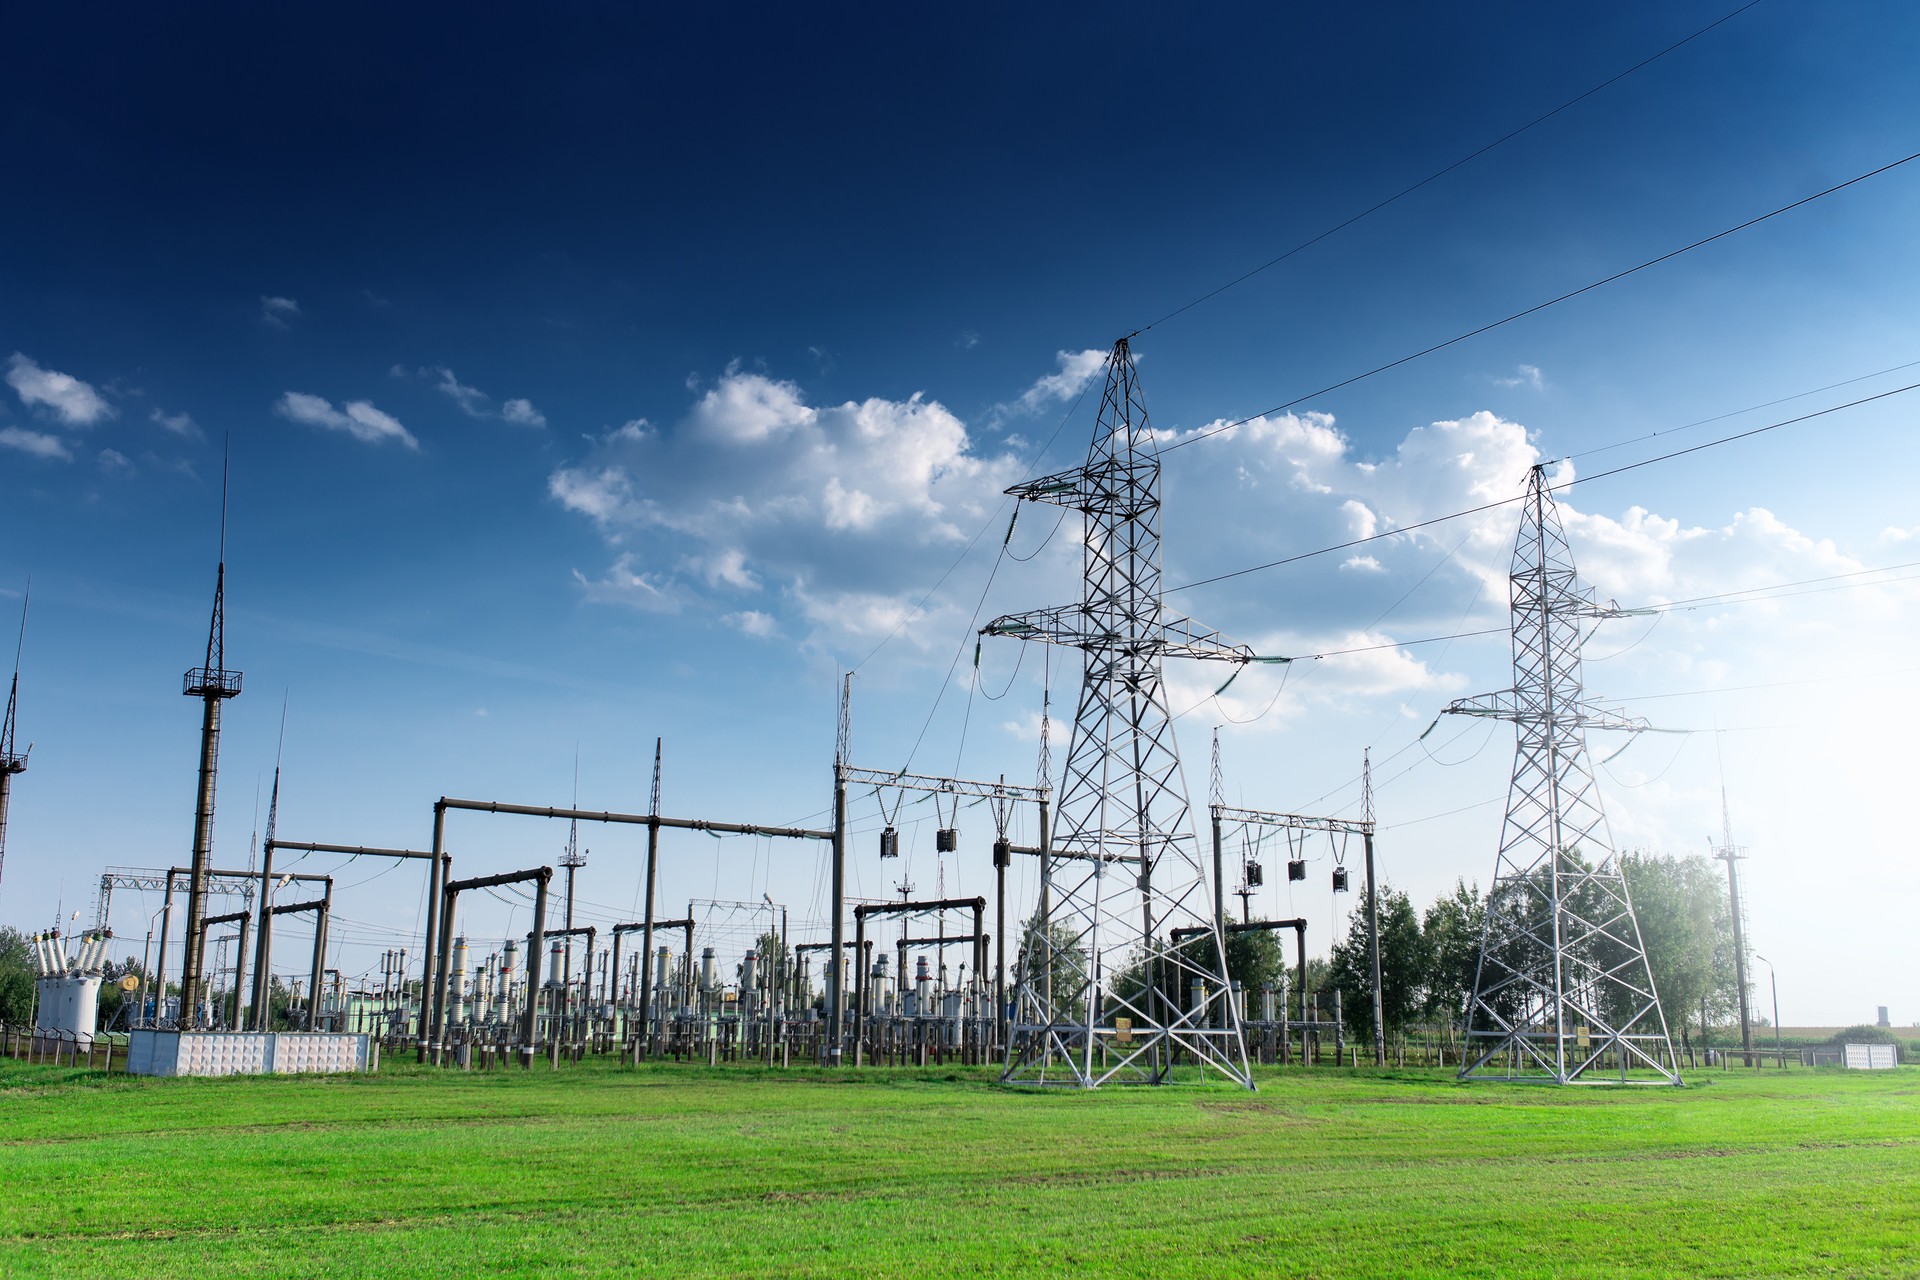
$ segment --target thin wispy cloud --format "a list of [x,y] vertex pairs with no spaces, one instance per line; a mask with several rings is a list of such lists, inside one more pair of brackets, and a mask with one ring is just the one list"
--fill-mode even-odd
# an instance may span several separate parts
[[1536,390],[1544,389],[1544,379],[1541,369],[1537,366],[1529,364],[1519,364],[1512,376],[1493,378],[1495,384],[1503,387],[1514,388],[1525,387]]
[[288,391],[274,405],[275,412],[291,421],[309,426],[346,433],[365,443],[376,444],[397,440],[410,450],[419,450],[418,441],[398,420],[364,400],[348,402],[338,411],[325,398],[307,393]]
[[479,388],[462,382],[451,368],[444,366],[424,366],[410,371],[405,365],[395,364],[390,369],[390,375],[399,379],[414,377],[429,380],[435,388],[454,402],[469,417],[504,421],[510,424],[541,429],[548,425],[545,417],[528,398],[509,398],[495,410],[493,398]]
[[51,461],[71,461],[71,455],[66,446],[59,438],[49,434],[16,427],[10,426],[0,429],[0,446],[38,458]]
[[204,432],[188,413],[168,414],[156,407],[151,411],[150,420],[170,433],[185,439],[196,440],[204,440]]
[[283,331],[289,329],[294,321],[304,314],[296,300],[284,296],[261,295],[258,322],[264,327]]
[[6,380],[26,406],[46,411],[63,425],[85,427],[117,416],[117,410],[88,383],[65,373],[43,368],[29,356],[16,351],[9,358]]

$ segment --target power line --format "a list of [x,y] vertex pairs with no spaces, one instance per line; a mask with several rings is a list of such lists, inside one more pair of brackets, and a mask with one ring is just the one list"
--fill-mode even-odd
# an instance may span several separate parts
[[[1688,610],[1722,604],[1746,604],[1819,592],[1792,592],[1785,596],[1758,594],[1839,581],[1920,566],[1919,561],[1791,582],[1732,591],[1643,607],[1632,612],[1658,615],[1677,610]],[[1298,662],[1418,646],[1461,639],[1508,633],[1509,627],[1498,626],[1407,640],[1290,656],[1289,661]],[[1913,580],[1920,574],[1871,582],[1853,582],[1844,587],[1829,587],[1824,590],[1833,590],[1885,585]]]
[[1754,405],[1677,426],[1563,455],[1546,464],[1580,459],[1636,443],[1640,443],[1759,410],[1773,407],[1825,391],[1851,385],[1890,373],[1920,366],[1920,360],[1915,360]]
[[1588,284],[1335,383],[1238,420],[1202,430],[1163,447],[1157,452],[1164,454],[1210,438],[1409,363],[1600,288],[1757,225],[1920,158],[1918,151],[1812,194]]
[[1131,332],[1128,337],[1137,336],[1204,303],[1280,263],[1350,227],[1547,121],[1704,35],[1756,5],[1758,0],[1747,3],[1570,99],[1347,219]]
[[[1275,560],[1166,588],[1164,593],[1169,594],[1240,577],[1348,549],[1450,521],[1512,505],[1523,500],[1525,495],[1516,495],[1452,513]],[[1919,389],[1919,382],[1755,428],[1640,461],[1573,479],[1547,488],[1552,493],[1744,439]]]

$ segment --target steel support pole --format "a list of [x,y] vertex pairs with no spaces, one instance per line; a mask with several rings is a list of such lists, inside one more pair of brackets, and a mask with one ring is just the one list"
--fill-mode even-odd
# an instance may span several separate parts
[[173,905],[173,888],[174,878],[170,870],[166,876],[161,915],[161,924],[158,950],[155,963],[154,982],[155,993],[152,1025],[158,1027],[162,1017],[165,997],[167,951]]
[[1224,896],[1225,898],[1222,827],[1218,804],[1210,806],[1214,889],[1212,904],[1216,945],[1222,973],[1226,973]]
[[1369,830],[1363,834],[1368,903],[1368,918],[1372,982],[1372,1005],[1374,1052],[1376,1066],[1384,1067],[1386,1063],[1386,1049],[1384,1041],[1382,966],[1379,937],[1378,897],[1376,884],[1373,833]]
[[329,929],[333,885],[330,877],[325,883],[321,903],[316,914],[316,921],[309,993],[308,1031],[319,1031],[320,1003],[324,973],[324,959]]
[[[433,943],[437,957],[435,974],[429,991],[423,991],[422,1015],[428,1026],[428,1059],[435,1065],[440,1064],[447,991],[450,982],[451,946],[459,890],[449,885],[444,891],[444,902],[439,921],[440,935]],[[528,968],[531,976],[538,967],[534,965]]]
[[204,958],[200,922],[205,913],[212,835],[222,699],[216,691],[204,696],[202,744],[190,878],[181,983],[181,1028],[190,1029],[198,1024],[198,1004],[203,983]]
[[646,1057],[651,1036],[652,974],[648,971],[655,962],[655,907],[660,827],[656,823],[648,826],[645,877],[645,902],[642,926],[643,941],[641,966],[642,976],[639,986],[638,1013],[639,1035],[636,1050],[637,1057]]
[[271,902],[273,886],[272,872],[275,843],[270,837],[263,846],[258,909],[258,922],[256,927],[252,1008],[249,1024],[254,1032],[270,1031],[270,961],[272,930]]
[[535,1053],[535,1045],[538,1029],[539,985],[538,978],[539,956],[544,943],[545,923],[550,872],[544,872],[537,877],[537,884],[530,954],[533,959],[528,968],[528,986],[526,1006],[523,1017],[522,1042],[520,1053],[522,1068],[530,1070]]
[[832,905],[832,947],[833,967],[829,974],[829,990],[828,1065],[839,1066],[842,1058],[844,1026],[845,866],[847,797],[844,765],[836,761],[834,775],[834,812],[831,879]]
[[1753,1066],[1749,994],[1742,917],[1743,913],[1737,874],[1737,854],[1729,848],[1724,855],[1728,870],[1730,902],[1734,939],[1734,952],[1739,1008],[1743,1065],[1749,1068]]
[[[436,950],[440,908],[448,871],[444,849],[445,804],[443,800],[435,803],[427,901],[427,914],[421,971],[420,1007],[417,1049],[417,1061],[424,1062],[427,1058],[429,1034],[429,1004],[436,973]],[[405,995],[403,974],[401,996],[404,1003]]]
[[233,984],[231,1013],[227,1025],[237,1030],[243,1029],[242,1018],[246,1011],[244,983],[247,951],[251,921],[243,912],[239,924],[239,935],[237,944]]
[[863,1065],[863,1052],[866,1010],[869,998],[867,966],[864,962],[864,952],[866,917],[863,910],[857,907],[854,914],[855,922],[855,991],[854,1014],[854,1067]]
[[1001,853],[997,848],[994,861],[996,885],[995,895],[996,909],[995,972],[992,990],[995,1008],[994,1026],[998,1043],[1004,1047],[1008,1030],[1008,1015],[1006,1004],[1006,875],[1011,859],[1011,852]]

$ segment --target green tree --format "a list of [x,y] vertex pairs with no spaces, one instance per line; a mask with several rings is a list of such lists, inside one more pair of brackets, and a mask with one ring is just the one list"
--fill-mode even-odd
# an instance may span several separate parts
[[1455,1023],[1463,1020],[1473,989],[1485,924],[1485,903],[1477,888],[1460,879],[1452,892],[1434,901],[1423,914],[1422,931],[1429,957],[1423,1014]]
[[26,935],[12,927],[0,927],[0,1021],[12,1025],[29,1024],[32,1019],[35,994],[35,974],[32,946]]
[[[1432,967],[1431,950],[1422,932],[1421,922],[1407,895],[1384,883],[1380,884],[1378,908],[1383,1022],[1389,1034],[1404,1028],[1418,1017],[1425,1005],[1427,977]],[[1369,917],[1363,893],[1355,910],[1349,916],[1349,935],[1333,945],[1330,966],[1332,985],[1341,992],[1343,1020],[1371,1035],[1372,969]]]
[[1697,1018],[1703,1002],[1710,1019],[1730,1015],[1737,1007],[1731,938],[1731,914],[1723,875],[1714,861],[1700,854],[1681,857],[1635,853],[1627,855],[1620,864],[1630,893],[1653,980],[1671,1027],[1678,1028]]

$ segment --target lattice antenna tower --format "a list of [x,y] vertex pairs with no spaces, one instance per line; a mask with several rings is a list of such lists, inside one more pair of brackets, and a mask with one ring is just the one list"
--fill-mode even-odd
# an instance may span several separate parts
[[1586,750],[1588,728],[1646,732],[1647,722],[1585,700],[1581,666],[1582,631],[1587,622],[1630,614],[1582,585],[1543,469],[1536,466],[1529,475],[1510,577],[1514,687],[1454,702],[1447,713],[1509,720],[1517,725],[1516,756],[1468,1020],[1468,1046],[1460,1077],[1596,1083],[1610,1054],[1624,1083],[1632,1072],[1651,1073],[1656,1083],[1680,1083],[1669,1034]]
[[17,697],[27,615],[30,602],[31,582],[29,578],[23,599],[16,649],[16,658],[4,718],[0,723],[0,877],[3,877],[12,776],[26,771],[32,744],[24,752],[16,751]]
[[228,670],[224,663],[224,555],[228,508],[228,462],[223,459],[219,562],[204,666],[186,671],[183,681],[183,695],[203,701],[202,739],[180,993],[180,1024],[187,1029],[197,1025],[203,984],[204,958],[200,924],[205,912],[214,820],[222,704],[242,692],[242,672]]
[[[1085,668],[1036,912],[1023,947],[1004,1078],[1007,1082],[1095,1087],[1110,1081],[1168,1082],[1182,1068],[1212,1069],[1251,1088],[1243,1036],[1229,994],[1215,890],[1199,850],[1161,672],[1167,656],[1250,663],[1253,653],[1164,610],[1162,595],[1160,467],[1133,357],[1124,338],[1109,354],[1101,405],[1086,465],[1007,490],[1015,498],[1061,505],[1084,515],[1082,601],[998,618],[982,632],[1081,649]],[[1175,950],[1168,937],[1175,928],[1205,930],[1194,942]]]

